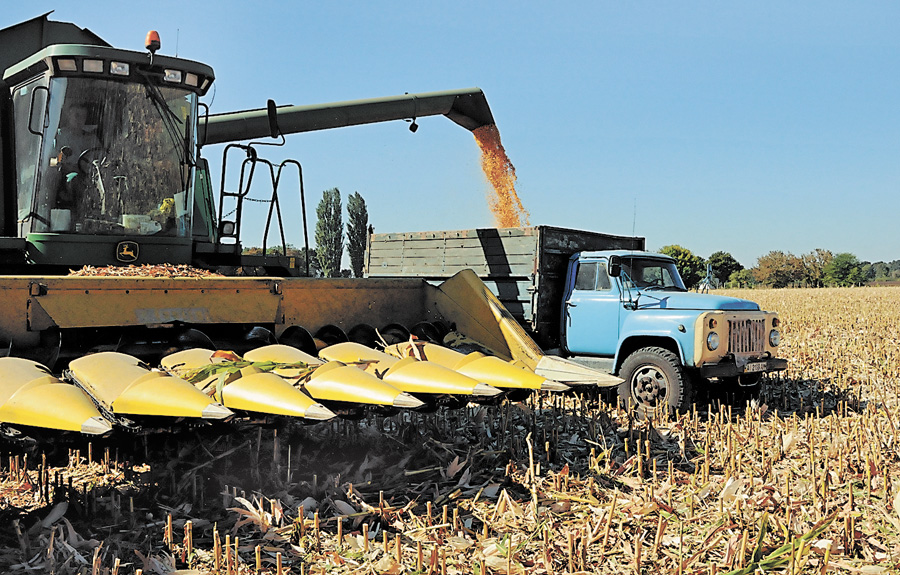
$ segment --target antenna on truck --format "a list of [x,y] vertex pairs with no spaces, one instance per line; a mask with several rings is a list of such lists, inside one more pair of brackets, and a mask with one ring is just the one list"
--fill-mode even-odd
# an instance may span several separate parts
[[633,212],[633,222],[632,237],[636,237],[636,215],[637,207],[636,198],[637,197],[633,198],[634,203]]

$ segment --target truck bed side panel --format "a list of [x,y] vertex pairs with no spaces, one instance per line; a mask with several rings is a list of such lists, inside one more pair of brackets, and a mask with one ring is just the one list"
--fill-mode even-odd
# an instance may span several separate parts
[[460,271],[470,269],[475,272],[517,320],[527,325],[532,322],[532,297],[538,236],[537,228],[488,229],[408,233],[375,234],[371,236],[367,258],[367,273],[369,277],[419,277],[435,283],[448,279]]

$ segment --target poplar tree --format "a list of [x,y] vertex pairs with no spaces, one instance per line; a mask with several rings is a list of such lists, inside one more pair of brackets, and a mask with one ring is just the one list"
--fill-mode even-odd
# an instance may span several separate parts
[[340,277],[340,267],[343,249],[343,234],[342,211],[340,192],[336,187],[323,192],[323,196],[317,207],[317,220],[315,233],[316,249],[316,255],[323,277]]
[[347,237],[347,246],[351,267],[354,277],[362,277],[364,266],[364,258],[367,241],[368,223],[368,216],[365,201],[357,191],[348,197],[347,207],[348,211],[348,221],[346,225]]

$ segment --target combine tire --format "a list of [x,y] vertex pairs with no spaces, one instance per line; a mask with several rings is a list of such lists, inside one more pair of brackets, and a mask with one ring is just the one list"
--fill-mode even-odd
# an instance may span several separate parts
[[680,362],[678,356],[665,348],[655,347],[640,348],[626,358],[622,365],[619,376],[625,380],[618,386],[618,396],[626,407],[633,408],[641,415],[650,415],[660,409],[666,409],[670,412],[683,412],[689,407],[692,391],[690,377]]

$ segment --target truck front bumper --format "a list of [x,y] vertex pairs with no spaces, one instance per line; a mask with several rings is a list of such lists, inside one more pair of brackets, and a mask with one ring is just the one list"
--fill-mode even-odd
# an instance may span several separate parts
[[733,359],[713,364],[705,364],[700,367],[700,375],[704,378],[725,378],[754,373],[764,373],[785,370],[788,365],[787,360],[782,358],[767,358],[746,361],[743,365],[740,365]]

